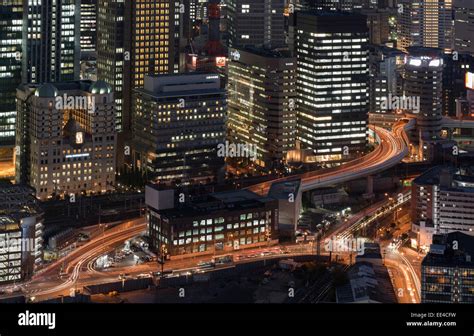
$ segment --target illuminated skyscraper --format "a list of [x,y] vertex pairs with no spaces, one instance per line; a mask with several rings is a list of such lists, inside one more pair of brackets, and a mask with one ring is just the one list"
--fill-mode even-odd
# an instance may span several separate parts
[[10,157],[12,154],[10,149],[14,146],[15,138],[15,127],[16,105],[15,101],[16,89],[21,81],[21,52],[22,36],[23,0],[14,0],[0,6],[0,151],[2,147],[9,147],[8,153],[4,153],[0,152],[0,160],[5,156]]
[[81,49],[81,58],[84,59],[96,56],[95,55],[96,49],[96,42],[97,36],[96,32],[97,12],[97,0],[81,0],[81,19],[80,24],[81,28],[81,35],[80,39]]
[[113,88],[116,107],[116,126],[118,131],[122,131],[124,122],[123,107],[123,98],[124,82],[130,78],[130,72],[125,70],[125,66],[126,62],[125,57],[125,3],[121,0],[98,0],[97,29],[97,70],[98,79],[107,82]]
[[227,5],[229,36],[229,44],[231,47],[262,46],[274,48],[281,47],[286,45],[285,39],[284,0],[227,0]]
[[157,0],[98,0],[98,79],[103,80],[111,84],[117,94],[118,113],[117,117],[119,130],[130,131],[131,123],[131,99],[134,89],[143,87],[145,75],[178,73],[184,66],[184,55],[181,57],[180,48],[185,45],[181,34],[183,15],[179,1]]
[[295,48],[297,59],[297,139],[301,142],[302,146],[313,150],[315,162],[340,161],[356,156],[365,149],[367,141],[367,128],[369,104],[368,92],[369,88],[368,31],[366,17],[362,15],[343,12],[330,12],[309,11],[295,13]]
[[38,83],[68,81],[77,80],[79,76],[80,44],[80,0],[44,0],[40,1],[24,1],[23,24],[23,64],[22,83]]
[[455,18],[455,50],[460,53],[464,52],[469,53],[474,56],[474,1],[470,0],[454,0]]
[[439,138],[442,124],[442,102],[443,64],[442,53],[440,49],[417,47],[410,47],[408,50],[409,54],[406,58],[405,63],[405,93],[406,98],[419,100],[419,109],[416,111],[409,111],[416,115],[417,119],[417,127],[419,134],[419,139],[420,157],[426,159],[430,157],[430,150],[431,144]]
[[288,52],[267,51],[253,48],[254,49],[231,49],[231,60],[229,64],[229,115],[228,122],[229,140],[233,143],[245,143],[256,147],[256,157],[255,164],[266,171],[281,168],[287,152],[294,148],[296,133],[296,59],[290,56]]
[[453,50],[454,42],[453,0],[400,0],[398,12],[399,14],[399,31],[400,43],[399,48],[405,51],[410,46],[419,46],[444,49],[445,50]]

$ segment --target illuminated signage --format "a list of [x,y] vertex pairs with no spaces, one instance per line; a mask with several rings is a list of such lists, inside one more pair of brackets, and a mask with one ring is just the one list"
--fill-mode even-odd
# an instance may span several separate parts
[[421,66],[422,63],[421,59],[419,59],[411,58],[409,61],[409,65],[415,66],[419,67],[417,66]]
[[466,88],[473,90],[474,90],[474,73],[468,72],[466,74],[466,78],[465,85],[466,83]]
[[77,132],[75,135],[75,140],[76,144],[83,144],[84,140],[84,136],[83,132]]
[[433,59],[435,60],[431,60],[429,64],[430,67],[438,67],[442,64],[441,59]]
[[226,58],[224,57],[216,57],[216,66],[219,67],[225,67],[226,65]]
[[81,154],[73,154],[64,156],[68,159],[71,158],[76,158],[89,157],[90,154],[88,153],[85,153]]

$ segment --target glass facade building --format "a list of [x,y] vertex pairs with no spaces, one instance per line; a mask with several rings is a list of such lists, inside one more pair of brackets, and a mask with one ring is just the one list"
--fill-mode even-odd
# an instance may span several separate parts
[[[15,129],[16,107],[15,99],[16,93],[16,89],[21,82],[21,59],[23,12],[23,0],[13,0],[4,5],[0,6],[0,151],[2,147],[13,147],[15,142]],[[0,154],[0,159],[4,156]]]
[[133,126],[133,138],[134,164],[146,172],[149,179],[165,182],[180,181],[184,183],[191,183],[215,178],[224,165],[224,157],[218,157],[218,145],[225,141],[225,119],[227,112],[227,98],[224,90],[220,88],[219,74],[196,74],[190,73],[181,75],[169,75],[149,76],[145,77],[145,88],[136,90],[134,97]]
[[41,1],[24,1],[23,24],[23,43],[22,50],[23,64],[22,83],[44,83],[79,80],[80,70],[80,0],[43,0]]
[[365,150],[368,137],[367,129],[369,106],[369,65],[368,32],[366,17],[362,15],[339,12],[302,11],[295,14],[294,21],[295,42],[294,47],[297,59],[297,138],[305,148],[313,150],[316,162],[343,161],[356,156]]
[[269,240],[278,237],[278,202],[273,199],[257,195],[249,191],[233,191],[213,194],[201,197],[176,208],[158,210],[148,203],[149,233],[152,242],[151,246],[155,251],[160,251],[164,248],[169,256],[175,256],[195,254],[207,254],[220,251],[224,252],[267,245]]
[[472,259],[474,251],[474,237],[458,232],[454,232],[446,235],[435,235],[429,252],[423,260],[421,267],[421,303],[474,303],[474,263]]

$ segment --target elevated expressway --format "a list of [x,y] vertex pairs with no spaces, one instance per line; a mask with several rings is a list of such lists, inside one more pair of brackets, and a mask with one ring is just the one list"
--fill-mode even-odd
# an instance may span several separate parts
[[471,129],[474,128],[474,120],[467,120],[457,119],[446,117],[445,116],[442,120],[442,127],[445,128],[462,128],[466,129],[467,128]]
[[370,130],[378,146],[370,153],[360,158],[348,162],[338,167],[318,170],[318,171],[285,177],[264,182],[248,187],[247,189],[263,195],[267,194],[270,188],[273,183],[301,179],[301,183],[300,192],[308,191],[317,188],[326,187],[330,185],[341,183],[379,173],[396,165],[408,154],[409,139],[406,133],[415,127],[416,122],[413,118],[409,120],[402,120],[396,123],[391,131],[375,126],[371,126]]

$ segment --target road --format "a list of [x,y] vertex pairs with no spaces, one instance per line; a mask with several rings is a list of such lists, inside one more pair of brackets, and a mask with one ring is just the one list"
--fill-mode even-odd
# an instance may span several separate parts
[[395,248],[391,248],[385,247],[385,262],[386,264],[392,272],[391,276],[394,283],[394,288],[400,303],[419,303],[420,301],[421,288],[420,279],[414,267],[405,256],[403,251],[401,251],[399,245]]
[[285,177],[260,183],[246,188],[252,191],[263,195],[268,193],[270,188],[273,183],[287,181],[301,178],[301,190],[302,192],[335,184],[375,174],[392,167],[399,163],[408,153],[408,138],[405,133],[414,126],[414,120],[398,122],[394,127],[392,132],[377,126],[372,126],[379,144],[372,152],[362,157],[333,168],[318,170],[318,171]]
[[[98,272],[93,267],[94,260],[101,255],[112,250],[126,240],[143,232],[146,227],[144,220],[140,222],[127,222],[114,229],[108,230],[102,235],[79,247],[66,256],[46,268],[34,276],[32,280],[22,286],[28,297],[34,296],[41,299],[63,295],[68,295],[71,288],[79,288],[87,284],[104,282],[108,279],[116,279],[119,273],[125,271],[119,268],[111,272]],[[302,181],[302,191],[306,191],[314,188],[342,182],[380,172],[399,163],[408,152],[407,141],[405,131],[413,126],[411,121],[407,123],[403,121],[395,125],[392,132],[378,127],[372,127],[379,144],[375,150],[363,157],[349,162],[338,167],[297,175]],[[353,232],[354,226],[359,224],[361,218],[371,214],[379,208],[379,203],[353,219],[342,225],[337,234],[344,233],[344,236]],[[166,269],[183,268],[196,265],[199,260],[192,259],[170,262],[166,264]],[[248,188],[256,192],[266,193],[273,182],[296,178],[292,176],[259,184]],[[134,274],[141,272],[158,269],[158,265],[145,265],[138,267],[133,267]],[[289,247],[288,254],[301,253],[308,253],[303,251],[299,252],[290,251],[294,249],[301,249],[300,245]],[[66,274],[65,279],[57,279],[61,269]],[[237,262],[247,262],[242,259]]]
[[[59,295],[69,295],[70,288],[79,287],[78,283],[83,267],[87,267],[89,261],[121,244],[126,240],[136,236],[143,232],[146,228],[145,218],[129,221],[123,223],[107,231],[83,245],[78,247],[67,255],[55,262],[36,274],[31,280],[22,285],[25,294],[30,297],[43,298],[55,297]],[[61,271],[65,274],[64,279],[58,278]]]
[[[116,267],[103,271],[95,270],[94,265],[95,260],[104,254],[113,250],[124,243],[124,241],[140,234],[147,228],[143,218],[135,221],[129,221],[103,232],[89,242],[78,247],[66,256],[45,268],[41,273],[35,275],[33,279],[22,286],[26,295],[39,301],[60,296],[68,296],[72,289],[80,289],[87,285],[103,283],[117,280],[120,274],[128,273],[132,276],[157,271],[160,267],[157,262],[125,267]],[[242,263],[284,256],[289,257],[299,255],[306,255],[315,253],[315,244],[291,244],[287,245],[268,246],[249,250],[233,251],[235,263]],[[387,199],[376,204],[362,212],[353,216],[349,221],[343,222],[337,230],[328,237],[345,236],[353,232],[355,226],[359,225],[363,218],[381,215],[382,208],[388,211],[388,205],[395,203]],[[200,257],[169,261],[164,266],[164,270],[183,270],[195,268],[200,261],[209,261],[213,255],[208,255]],[[416,287],[411,285],[416,280],[409,280],[412,282],[400,284],[403,288]],[[322,241],[321,255],[327,255],[330,251],[325,251]],[[404,263],[403,256],[397,256],[397,263]],[[65,275],[62,280],[58,276],[62,268]],[[412,271],[406,270],[407,276],[399,279],[409,278]],[[345,253],[340,253],[341,257]]]

